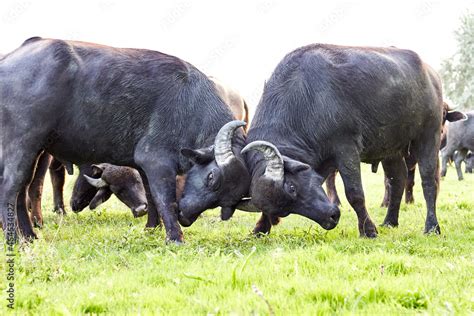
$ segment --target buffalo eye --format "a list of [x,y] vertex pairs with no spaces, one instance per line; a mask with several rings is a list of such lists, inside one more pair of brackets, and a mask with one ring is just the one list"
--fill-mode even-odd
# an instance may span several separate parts
[[295,185],[293,183],[289,183],[284,187],[286,187],[286,191],[294,198],[296,198],[297,194],[297,190]]
[[213,171],[212,171],[208,174],[207,179],[207,186],[209,187],[213,186],[215,179],[215,177]]

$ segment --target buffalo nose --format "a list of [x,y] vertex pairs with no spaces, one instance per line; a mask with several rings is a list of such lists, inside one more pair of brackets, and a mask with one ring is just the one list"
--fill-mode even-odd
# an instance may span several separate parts
[[330,218],[332,222],[333,221],[334,224],[337,224],[340,218],[340,211],[338,207],[336,205],[331,212]]

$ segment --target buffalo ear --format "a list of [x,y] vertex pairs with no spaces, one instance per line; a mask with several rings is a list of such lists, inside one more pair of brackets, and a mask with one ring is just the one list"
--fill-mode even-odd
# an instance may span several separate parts
[[295,174],[302,171],[309,169],[310,169],[310,166],[308,164],[289,158],[284,156],[283,158],[284,162],[284,166],[285,170],[291,173]]
[[180,150],[181,154],[191,160],[193,163],[198,164],[206,164],[211,162],[214,158],[214,153],[213,146],[211,146],[211,147],[193,150],[194,149],[184,148]]
[[100,177],[102,174],[104,170],[104,167],[100,164],[93,164],[91,165],[92,175],[94,177]]
[[460,120],[467,120],[468,117],[467,116],[465,113],[458,111],[451,111],[446,114],[446,120],[452,122],[454,122]]

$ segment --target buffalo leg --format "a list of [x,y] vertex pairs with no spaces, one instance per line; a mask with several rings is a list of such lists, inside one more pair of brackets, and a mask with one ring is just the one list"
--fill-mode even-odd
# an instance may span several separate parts
[[381,204],[381,207],[387,207],[389,206],[390,198],[390,190],[391,192],[390,182],[386,175],[384,175],[384,195],[383,200]]
[[140,170],[140,174],[142,178],[146,194],[147,201],[148,205],[147,216],[147,220],[146,227],[151,228],[153,228],[161,226],[161,219],[154,203],[152,193],[151,193],[147,178],[144,172]]
[[464,160],[467,154],[467,150],[463,149],[462,150],[458,150],[454,157],[454,161],[456,170],[457,171],[458,179],[459,181],[463,180],[463,175],[461,167],[461,164]]
[[404,190],[406,182],[407,174],[407,170],[404,159],[401,155],[397,155],[383,160],[382,163],[387,181],[389,182],[390,194],[388,208],[386,216],[382,225],[385,226],[394,227],[398,226],[398,221],[400,205]]
[[[32,154],[31,151],[25,150],[18,148],[12,149],[12,145],[4,147],[4,158],[0,164],[1,169],[3,169],[2,185],[0,187],[0,199],[2,210],[2,220],[3,228],[7,237],[18,240],[18,230],[25,239],[30,240],[37,238],[31,221],[26,208],[26,192],[28,184],[31,182],[36,163],[37,153]],[[8,236],[7,225],[11,222],[8,213],[12,207],[16,216],[15,221],[16,230],[12,231],[12,235]]]
[[253,230],[253,234],[257,235],[255,236],[260,236],[265,234],[269,234],[271,230],[272,225],[276,225],[279,223],[280,219],[279,217],[270,216],[263,213],[262,214],[254,229]]
[[450,159],[450,157],[452,157],[455,151],[455,149],[448,145],[447,146],[443,148],[441,152],[442,160],[441,177],[445,177],[447,172],[447,165]]
[[[147,160],[143,161],[140,161],[139,165],[144,171],[153,200],[158,211],[163,221],[166,232],[167,240],[172,242],[181,243],[183,240],[183,235],[178,220],[176,197],[176,164],[171,161],[166,161]],[[150,157],[167,157],[167,154],[159,154],[155,155],[148,153]]]
[[405,203],[409,204],[414,203],[413,190],[413,189],[415,182],[415,173],[416,169],[417,159],[413,152],[409,154],[409,155],[405,157],[405,162],[407,169],[407,180],[405,188]]
[[[365,204],[365,199],[361,180],[360,165],[360,159],[358,153],[353,155],[349,155],[338,161],[337,166],[342,178],[344,184],[346,197],[351,206],[354,208],[358,218],[358,225],[360,236],[363,237],[375,238],[377,235],[377,230],[368,213]],[[357,153],[356,149],[352,152]]]
[[337,172],[336,170],[332,172],[331,172],[326,179],[326,188],[328,197],[331,202],[337,205],[341,205],[338,195],[336,187],[336,178]]
[[30,240],[37,239],[37,236],[33,229],[32,222],[27,210],[27,205],[26,201],[27,195],[27,187],[23,187],[18,195],[17,200],[17,217],[18,225],[21,234],[26,240]]
[[52,183],[54,202],[54,212],[61,214],[66,214],[64,204],[63,191],[65,180],[65,168],[62,163],[55,159],[52,159],[49,169],[51,179]]
[[[31,182],[28,189],[28,197],[30,202],[31,210],[31,218],[35,227],[43,227],[42,206],[42,196],[44,180],[47,171],[50,164],[51,156],[44,152],[39,155],[35,171],[34,172],[33,180]],[[21,199],[19,195],[18,199],[20,199],[19,203]]]
[[440,233],[440,229],[436,214],[436,202],[439,186],[439,163],[438,159],[439,137],[433,137],[433,135],[422,135],[423,137],[415,144],[414,148],[418,162],[422,184],[423,192],[427,208],[427,215],[425,225],[425,233],[429,233],[433,232],[438,234]]

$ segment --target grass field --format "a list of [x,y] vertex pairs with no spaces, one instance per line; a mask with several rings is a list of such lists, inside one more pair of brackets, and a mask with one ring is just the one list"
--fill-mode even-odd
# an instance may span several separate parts
[[[325,231],[319,225],[296,215],[287,216],[267,237],[256,239],[249,234],[259,215],[238,213],[230,222],[220,222],[217,210],[208,212],[191,227],[184,230],[186,242],[184,246],[165,245],[163,230],[144,231],[145,218],[134,219],[128,209],[114,198],[94,212],[87,210],[78,215],[70,213],[62,219],[51,212],[52,204],[51,189],[48,181],[44,200],[45,226],[39,233],[40,239],[33,244],[24,247],[17,256],[16,275],[16,310],[18,314],[44,315],[95,314],[157,314],[238,315],[339,314],[474,314],[474,174],[467,174],[463,182],[458,182],[452,166],[442,183],[438,204],[438,216],[442,231],[440,236],[423,236],[425,209],[418,174],[415,190],[415,205],[402,205],[399,229],[379,228],[379,237],[375,240],[358,238],[356,215],[343,197],[341,222],[333,231]],[[383,175],[370,173],[370,166],[363,165],[363,177],[369,214],[377,224],[382,222],[385,212],[379,205],[383,195]],[[2,256],[1,264],[3,281],[0,314],[5,314],[5,260]],[[72,177],[68,177],[66,193],[67,201],[72,187]],[[343,192],[339,178],[339,192]]]

